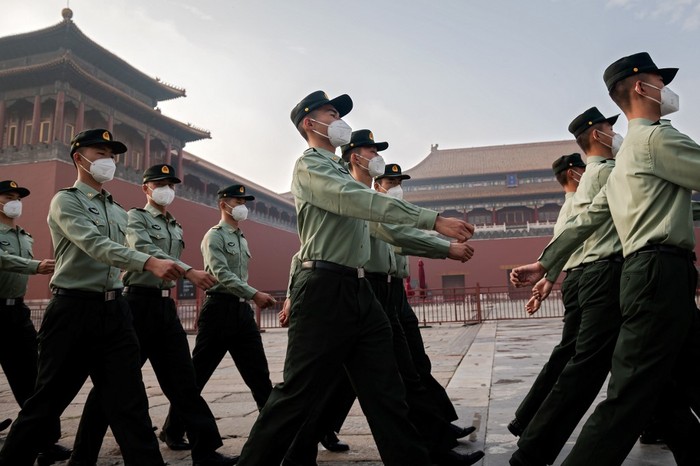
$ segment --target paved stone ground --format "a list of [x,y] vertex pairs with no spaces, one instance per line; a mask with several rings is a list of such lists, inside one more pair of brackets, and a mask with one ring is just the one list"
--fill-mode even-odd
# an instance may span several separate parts
[[[460,443],[459,451],[484,449],[487,455],[480,465],[485,466],[505,466],[515,446],[515,438],[508,433],[506,426],[559,337],[562,322],[557,319],[490,322],[478,326],[438,325],[423,329],[423,335],[433,363],[435,377],[446,386],[457,408],[461,425],[476,425],[477,431]],[[226,358],[202,393],[215,414],[225,444],[220,451],[231,454],[239,452],[257,415],[256,405],[231,360]],[[355,404],[340,436],[352,446],[348,453],[333,453],[320,449],[319,460],[320,466],[382,465],[360,407]],[[270,330],[262,334],[274,383],[280,382],[286,344],[286,330]],[[624,466],[637,466],[674,464],[671,454],[663,447],[636,445]],[[150,400],[150,415],[155,425],[162,425],[169,404],[162,394],[149,364],[144,367],[144,380]],[[72,445],[80,414],[90,386],[89,381],[62,416],[63,445]],[[18,409],[4,377],[0,376],[0,419],[16,416]],[[100,466],[123,465],[117,446],[110,432],[106,439],[101,453]],[[188,453],[172,452],[162,445],[161,450],[166,461],[173,466],[191,465]],[[556,464],[560,463],[573,444],[577,431]]]

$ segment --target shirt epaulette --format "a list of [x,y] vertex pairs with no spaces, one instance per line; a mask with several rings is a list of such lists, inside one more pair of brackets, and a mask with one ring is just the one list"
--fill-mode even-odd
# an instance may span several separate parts
[[147,210],[143,208],[136,207],[132,207],[129,211],[134,210],[142,212],[147,212]]
[[63,191],[72,192],[76,191],[79,189],[76,187],[67,187],[59,190],[59,191]]
[[220,230],[222,227],[220,225],[217,225],[210,228],[213,230]]

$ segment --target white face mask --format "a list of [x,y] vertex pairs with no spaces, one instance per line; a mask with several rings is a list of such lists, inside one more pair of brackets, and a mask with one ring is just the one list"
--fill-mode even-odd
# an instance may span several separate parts
[[660,88],[648,83],[644,82],[644,84],[649,86],[655,89],[660,90],[660,101],[648,96],[643,96],[660,104],[660,115],[663,116],[679,111],[679,96],[674,92],[667,86]]
[[403,200],[403,191],[402,187],[399,185],[386,190],[386,194],[397,199]]
[[100,184],[110,181],[113,179],[116,168],[114,160],[110,158],[101,158],[93,162],[91,162],[81,154],[82,158],[91,164],[89,172],[96,182]]
[[581,179],[581,175],[577,172],[573,170],[571,172],[571,176],[572,180],[579,184]]
[[600,143],[607,147],[611,149],[613,157],[617,155],[624,139],[622,136],[615,132],[613,136],[608,135],[608,134],[598,130],[598,136],[603,135],[611,139],[611,144],[609,145],[603,141],[599,140]]
[[17,218],[21,215],[22,211],[22,205],[21,201],[17,200],[9,201],[3,205],[3,212],[7,217],[12,218]]
[[237,205],[231,209],[229,213],[234,220],[238,222],[246,220],[248,215],[248,208],[244,205]]
[[325,135],[315,130],[312,131],[321,136],[328,138],[333,147],[338,147],[349,143],[351,139],[352,129],[348,124],[341,119],[333,121],[330,125],[313,119],[311,120],[315,122],[328,127],[327,131],[328,135]]
[[163,206],[167,206],[172,203],[175,197],[175,193],[173,189],[169,186],[162,186],[151,190],[151,199],[159,205]]
[[355,154],[360,158],[368,161],[368,167],[360,166],[362,168],[368,171],[370,176],[373,178],[383,175],[385,172],[385,162],[382,156],[378,155],[371,159],[368,159],[358,154]]

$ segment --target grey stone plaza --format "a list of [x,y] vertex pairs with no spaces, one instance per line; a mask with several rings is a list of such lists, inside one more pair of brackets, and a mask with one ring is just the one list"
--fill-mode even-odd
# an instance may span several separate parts
[[[497,321],[470,326],[455,324],[435,325],[422,330],[428,354],[432,357],[434,376],[446,386],[460,417],[459,425],[476,425],[476,432],[460,442],[459,451],[483,449],[487,455],[480,464],[486,466],[507,465],[510,455],[516,447],[516,440],[505,427],[560,336],[562,319],[540,319]],[[255,402],[231,360],[227,357],[207,385],[203,393],[217,419],[225,444],[220,450],[231,455],[239,452],[257,415]],[[358,464],[373,466],[382,464],[361,410],[356,402],[339,436],[351,446],[347,453],[329,453],[319,446],[319,465],[348,466]],[[274,384],[280,382],[287,340],[286,330],[276,329],[263,332],[263,339]],[[665,446],[642,445],[638,443],[625,461],[624,466],[661,465],[674,464],[672,456]],[[150,403],[150,413],[154,426],[161,426],[168,410],[168,402],[161,391],[150,365],[145,364],[143,376]],[[89,381],[62,416],[62,444],[71,447],[86,397],[91,385]],[[14,418],[19,410],[4,376],[0,377],[0,419]],[[109,432],[101,451],[100,466],[123,465],[118,447]],[[170,451],[161,443],[161,451],[169,465],[183,466],[192,464],[188,453]],[[577,430],[555,464],[560,464],[578,434]],[[0,442],[4,441],[5,432],[0,435]],[[194,344],[194,337],[190,337],[190,346]],[[598,400],[605,396],[602,391]]]

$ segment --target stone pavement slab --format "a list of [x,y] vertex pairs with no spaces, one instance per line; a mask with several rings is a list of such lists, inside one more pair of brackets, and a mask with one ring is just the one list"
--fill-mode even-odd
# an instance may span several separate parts
[[[480,465],[496,466],[507,465],[509,456],[515,448],[515,440],[505,427],[559,337],[561,322],[557,319],[490,322],[473,326],[454,324],[435,325],[422,330],[427,350],[432,359],[434,377],[445,385],[455,404],[462,425],[475,425],[477,429],[475,433],[460,442],[459,451],[485,450],[487,455]],[[202,393],[216,417],[224,442],[221,452],[232,454],[239,452],[257,416],[257,410],[251,395],[231,359],[226,357]],[[320,447],[319,462],[321,466],[382,465],[362,411],[357,402],[353,407],[340,435],[341,439],[351,445],[351,451],[344,453],[331,453]],[[285,329],[274,329],[262,333],[273,383],[280,383],[287,341]],[[144,366],[143,377],[149,398],[151,418],[155,426],[161,426],[168,409],[167,399],[163,396],[149,363]],[[86,397],[91,385],[89,380],[62,416],[62,445],[71,446]],[[624,466],[673,464],[670,453],[661,447],[637,445]],[[0,419],[16,417],[18,410],[4,375],[0,375]],[[99,466],[122,465],[119,448],[109,432],[101,452]],[[188,452],[174,452],[161,445],[164,458],[171,466],[192,465]],[[194,345],[194,337],[190,337],[190,346]],[[1,443],[7,433],[1,433]],[[571,448],[571,441],[565,451]]]

